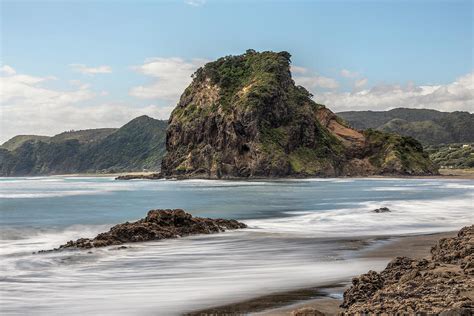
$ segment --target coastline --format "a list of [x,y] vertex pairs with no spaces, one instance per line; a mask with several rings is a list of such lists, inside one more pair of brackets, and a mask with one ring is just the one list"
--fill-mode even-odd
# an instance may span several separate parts
[[[335,177],[333,179],[343,179],[347,178],[354,179],[387,178],[430,179],[463,179],[474,180],[474,168],[469,169],[439,169],[439,174],[437,175],[382,175],[359,176],[349,177],[351,176]],[[147,172],[139,171],[134,172],[104,173],[84,173],[62,174],[39,175],[31,176],[23,176],[26,177],[45,177],[49,176],[54,177],[111,177],[130,176],[130,179],[125,180],[140,179],[146,179],[146,177],[159,173],[159,171],[151,171]],[[218,179],[196,178],[189,177],[182,180],[198,179],[213,180],[274,180],[282,179],[283,180],[287,179],[291,180],[293,179],[297,180],[302,179],[332,179],[330,178],[316,177],[300,178],[288,177],[266,178],[228,178]]]
[[[217,315],[225,314],[236,315],[246,314],[262,316],[291,316],[293,311],[302,308],[313,308],[322,312],[328,315],[337,315],[343,310],[338,307],[342,302],[342,295],[349,285],[351,280],[346,280],[343,282],[335,283],[324,286],[272,293],[245,301],[219,306],[212,307],[202,310],[186,313],[185,315]],[[429,257],[431,248],[442,238],[452,237],[456,235],[456,231],[438,233],[389,237],[376,247],[368,249],[362,252],[357,258],[379,259],[386,260],[387,263],[397,256],[406,256],[411,258],[418,259]]]

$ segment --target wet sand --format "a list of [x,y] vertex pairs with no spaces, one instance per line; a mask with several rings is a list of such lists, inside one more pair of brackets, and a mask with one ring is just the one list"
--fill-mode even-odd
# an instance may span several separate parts
[[[328,285],[323,287],[318,287],[275,293],[232,304],[221,306],[212,307],[208,309],[193,312],[185,315],[201,316],[220,315],[246,315],[271,316],[290,316],[294,310],[306,307],[312,307],[328,315],[336,315],[342,310],[338,307],[342,302],[342,294],[346,287],[350,286],[350,280],[346,280],[346,282]],[[447,232],[434,234],[411,236],[402,236],[387,238],[383,238],[381,245],[361,253],[359,258],[371,258],[386,259],[387,263],[396,256],[405,256],[413,258],[422,258],[430,256],[430,248],[435,245],[439,239],[449,237],[455,236],[457,232]]]

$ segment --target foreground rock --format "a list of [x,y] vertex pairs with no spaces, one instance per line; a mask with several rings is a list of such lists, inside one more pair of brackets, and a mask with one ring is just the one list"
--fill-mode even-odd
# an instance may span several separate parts
[[437,168],[430,160],[419,142],[412,138],[372,130],[360,131],[352,128],[326,107],[313,101],[312,96],[304,87],[296,85],[291,76],[290,67],[290,54],[286,52],[257,52],[249,49],[244,55],[228,56],[209,63],[196,71],[193,81],[185,90],[170,117],[166,139],[166,155],[162,161],[161,170],[164,177],[189,178],[250,178],[273,177],[324,177],[370,175],[378,174],[385,175],[426,175],[437,174]]
[[135,222],[130,223],[128,222],[116,225],[107,232],[97,235],[94,239],[82,238],[75,241],[70,241],[57,249],[74,248],[89,248],[116,245],[132,242],[140,242],[165,239],[174,238],[198,234],[209,234],[221,232],[226,230],[246,228],[245,224],[235,220],[215,219],[195,217],[181,209],[153,210],[149,211],[146,217]]
[[405,257],[398,257],[389,263],[385,270],[380,273],[371,271],[352,280],[352,286],[345,292],[342,307],[346,308],[344,313],[349,315],[370,313],[371,314],[417,314],[422,313],[446,315],[472,315],[474,311],[474,225],[464,228],[458,233],[457,237],[441,239],[431,250],[432,258],[417,260]]

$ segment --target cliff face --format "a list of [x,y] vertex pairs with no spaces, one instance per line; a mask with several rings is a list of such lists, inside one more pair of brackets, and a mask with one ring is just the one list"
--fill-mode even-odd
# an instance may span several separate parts
[[420,144],[414,139],[369,130],[364,132],[351,129],[338,117],[324,106],[311,101],[312,96],[305,88],[295,85],[290,72],[290,53],[258,52],[250,50],[243,55],[225,57],[205,65],[193,75],[194,80],[184,92],[170,118],[166,140],[167,153],[162,163],[162,175],[208,178],[257,177],[364,175],[377,174],[432,174],[438,171],[423,152]]

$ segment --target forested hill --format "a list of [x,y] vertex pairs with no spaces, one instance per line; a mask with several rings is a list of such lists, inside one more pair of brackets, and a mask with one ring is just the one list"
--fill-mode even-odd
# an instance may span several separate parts
[[5,143],[0,148],[0,176],[44,175],[50,174],[91,173],[104,173],[126,171],[159,170],[162,157],[165,151],[166,121],[158,120],[146,116],[142,116],[134,119],[119,129],[96,129],[65,132],[52,137],[31,135],[24,135],[16,136]]
[[406,136],[414,137],[425,145],[431,145],[453,143],[470,143],[474,142],[474,114],[466,112],[444,112],[428,109],[419,109],[398,108],[388,111],[350,111],[336,113],[341,117],[351,126],[358,129],[366,129],[371,128],[383,131],[397,133]]

